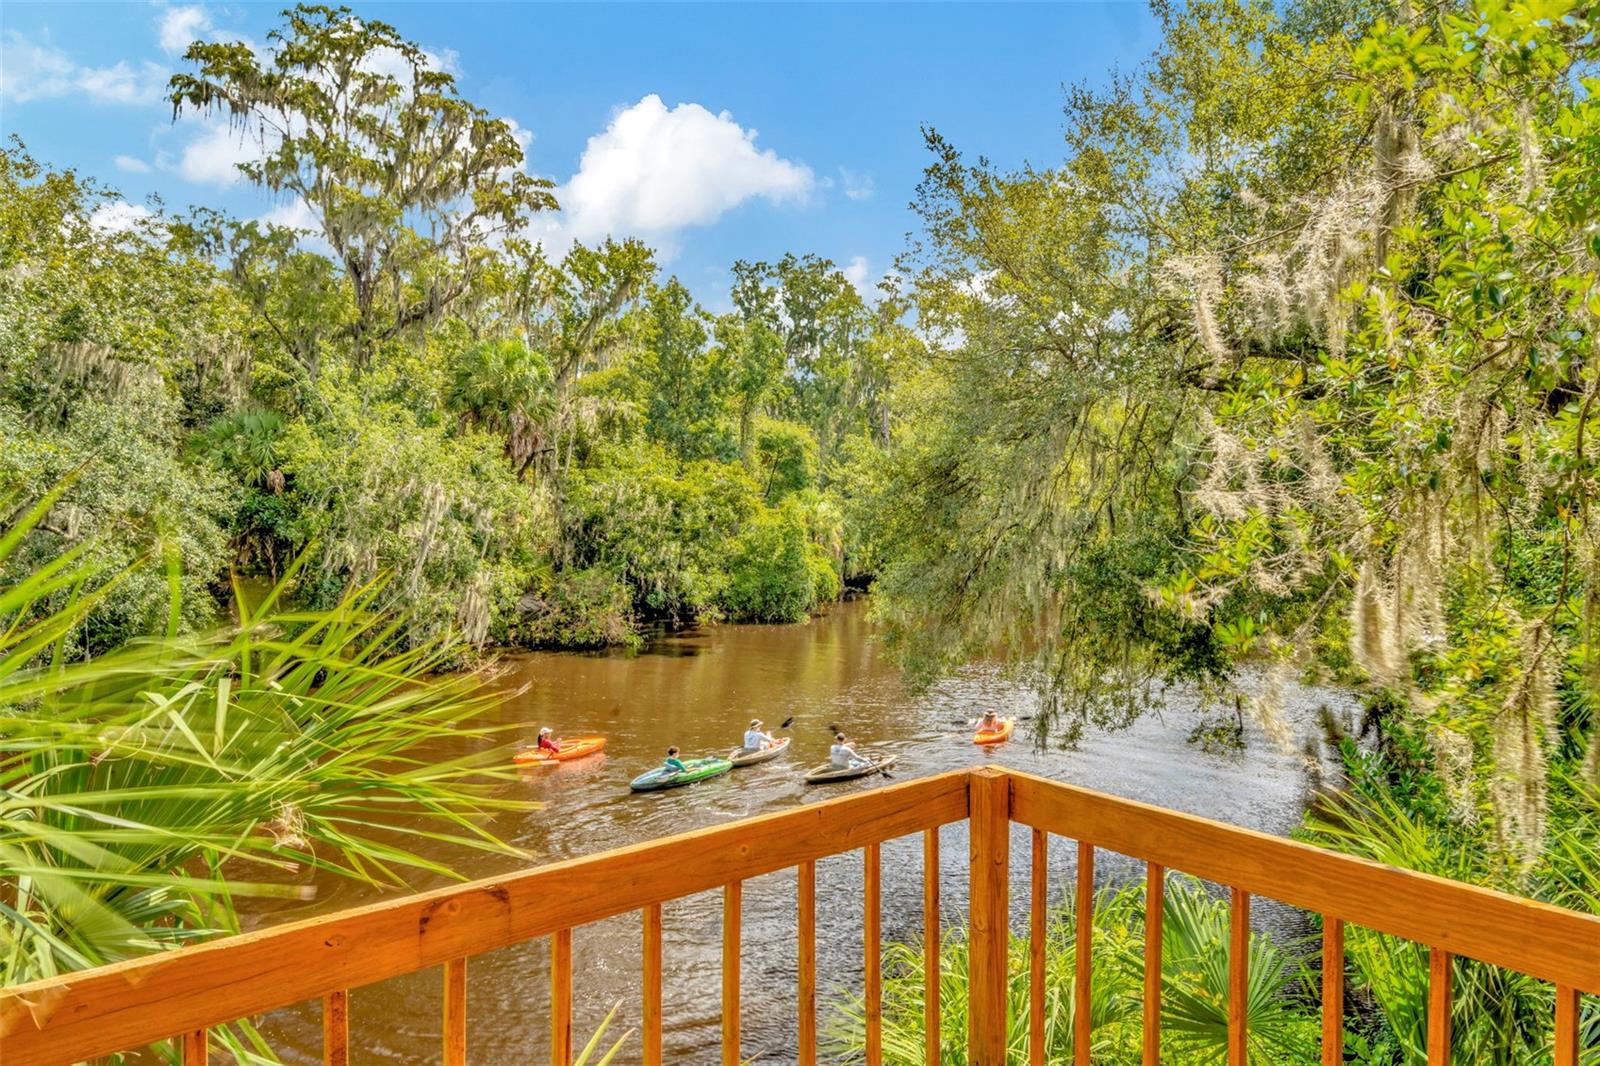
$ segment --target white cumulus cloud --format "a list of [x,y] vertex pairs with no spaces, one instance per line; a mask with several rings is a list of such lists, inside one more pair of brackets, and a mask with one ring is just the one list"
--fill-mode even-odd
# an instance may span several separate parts
[[296,197],[288,201],[277,205],[259,217],[260,222],[320,233],[321,224],[319,218],[308,204],[302,198]]
[[302,249],[334,258],[334,252],[323,233],[320,218],[309,204],[298,196],[275,205],[256,219],[260,223],[287,227],[298,231],[297,244]]
[[868,289],[870,274],[869,263],[865,256],[858,255],[851,258],[849,262],[842,270],[843,275],[858,292],[864,297],[869,295]]
[[805,201],[817,183],[810,168],[756,147],[757,131],[742,128],[728,112],[714,113],[696,103],[684,103],[670,109],[653,93],[615,114],[607,128],[589,139],[576,174],[557,193],[564,215],[552,230],[565,238],[590,241],[610,235],[664,238],[685,227],[709,225],[750,199],[763,198],[775,204]]
[[161,160],[168,169],[174,170],[183,178],[191,182],[225,187],[236,183],[242,176],[236,168],[239,163],[261,159],[265,154],[266,147],[257,128],[249,125],[234,125],[225,119],[213,117],[205,120],[199,133],[186,144],[176,161]]
[[196,40],[204,38],[212,28],[209,14],[203,6],[198,4],[173,6],[163,9],[158,22],[158,39],[163,50],[170,54],[181,55]]
[[65,53],[51,46],[30,41],[21,34],[14,31],[7,34],[0,44],[0,95],[10,101],[21,102],[36,98],[60,95],[70,91],[76,66]]
[[114,165],[121,171],[140,174],[149,173],[152,169],[151,165],[142,159],[128,155],[120,154],[114,157]]
[[134,229],[142,222],[154,216],[153,212],[147,207],[121,200],[109,200],[98,205],[91,213],[89,220],[91,227],[102,233],[123,233]]
[[135,65],[122,60],[106,68],[80,65],[65,52],[46,41],[33,40],[13,30],[0,43],[0,97],[13,104],[80,93],[96,103],[141,104],[152,103],[161,99],[169,73],[158,64],[146,61]]

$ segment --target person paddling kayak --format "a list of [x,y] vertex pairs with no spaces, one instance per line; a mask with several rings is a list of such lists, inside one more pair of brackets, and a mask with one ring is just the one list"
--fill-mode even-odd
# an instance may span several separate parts
[[842,769],[861,764],[866,761],[850,746],[844,733],[838,731],[833,738],[835,742],[830,749],[830,762],[833,767]]
[[761,750],[777,742],[775,737],[762,729],[763,722],[759,719],[752,719],[743,738],[743,748],[750,751]]
[[543,726],[539,731],[537,745],[538,749],[553,754],[559,753],[561,749],[559,742],[554,739],[552,728]]
[[688,771],[688,767],[679,757],[679,750],[677,746],[672,746],[667,749],[667,754],[664,764],[664,769],[672,772],[681,773]]
[[980,719],[977,727],[980,732],[991,733],[998,731],[1002,725],[996,712],[992,709],[985,712]]

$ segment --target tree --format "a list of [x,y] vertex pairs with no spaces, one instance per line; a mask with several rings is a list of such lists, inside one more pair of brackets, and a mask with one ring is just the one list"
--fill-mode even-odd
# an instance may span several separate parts
[[472,345],[457,358],[449,379],[446,404],[458,414],[464,424],[505,434],[505,455],[522,479],[547,442],[547,428],[556,410],[550,369],[544,358],[517,339],[505,338]]
[[[852,403],[851,381],[856,372],[859,349],[871,325],[862,299],[850,282],[831,261],[814,255],[798,256],[789,253],[776,263],[735,263],[734,302],[746,322],[779,338],[785,360],[782,387],[766,401],[773,414],[810,426],[816,435],[824,469],[838,444],[860,420],[862,410]],[[753,396],[765,390],[763,348],[752,349],[750,388]],[[751,339],[761,344],[762,333]]]
[[345,272],[356,311],[351,330],[356,366],[365,367],[376,344],[437,317],[466,292],[488,251],[487,238],[519,227],[532,213],[556,207],[549,180],[522,172],[523,150],[513,126],[460,98],[453,74],[387,23],[357,17],[349,8],[302,4],[286,12],[286,25],[270,33],[271,51],[260,58],[243,42],[194,42],[185,54],[198,71],[173,76],[169,88],[175,116],[185,109],[222,113],[261,149],[261,158],[239,164],[242,174],[260,186],[296,197],[310,210]]
[[761,482],[763,499],[772,504],[789,495],[815,486],[818,479],[817,443],[813,435],[803,425],[772,419],[761,419],[755,425],[752,470]]
[[784,358],[781,339],[764,316],[736,313],[718,317],[714,330],[723,363],[729,368],[730,388],[736,407],[737,436],[740,455],[749,466],[752,459],[753,430],[758,413],[767,405],[782,377]]
[[1150,681],[1172,674],[1209,679],[1221,665],[1201,625],[1183,625],[1174,612],[1148,606],[1140,586],[1177,568],[1182,531],[1177,518],[1191,397],[1182,384],[1183,346],[1170,341],[1176,301],[1150,300],[1151,241],[1124,239],[1121,185],[1104,179],[1106,154],[1121,151],[1117,139],[1098,139],[1095,153],[1071,158],[1056,170],[1003,173],[969,163],[943,137],[928,134],[933,161],[917,191],[926,237],[900,265],[912,288],[919,327],[934,352],[912,360],[894,392],[905,416],[885,457],[872,538],[887,548],[876,588],[892,640],[917,677],[932,678],[969,657],[1003,647],[1035,670],[1042,687],[1073,719],[1123,724],[1142,709]]
[[709,316],[693,302],[689,293],[675,277],[662,286],[653,287],[648,296],[635,372],[642,378],[647,434],[684,460],[729,458],[731,451],[724,410],[729,375],[721,351],[707,348]]
[[199,208],[169,224],[173,246],[186,255],[215,262],[232,289],[250,307],[250,347],[265,365],[266,385],[283,403],[284,409],[295,409],[307,401],[308,386],[315,385],[331,347],[354,327],[352,302],[334,263],[325,256],[300,246],[301,232],[278,224],[233,220],[214,210]]
[[543,246],[521,238],[508,243],[508,253],[514,265],[508,285],[513,313],[534,344],[549,353],[558,396],[564,401],[577,377],[586,371],[603,368],[620,337],[617,327],[620,317],[646,288],[655,274],[654,254],[638,240],[615,241],[608,238],[596,248],[574,243],[558,265],[550,263]]

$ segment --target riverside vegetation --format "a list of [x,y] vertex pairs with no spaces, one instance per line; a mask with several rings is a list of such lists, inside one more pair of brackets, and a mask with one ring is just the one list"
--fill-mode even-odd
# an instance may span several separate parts
[[[0,468],[11,508],[0,613],[26,640],[3,647],[16,688],[0,694],[0,847],[25,857],[3,892],[6,980],[90,964],[229,927],[224,859],[331,863],[362,877],[401,861],[310,810],[292,783],[343,772],[307,703],[248,685],[255,639],[290,642],[272,660],[291,676],[318,663],[319,640],[354,642],[409,675],[483,644],[626,644],[652,620],[799,620],[850,581],[874,580],[875,609],[914,684],[977,654],[1003,656],[1038,680],[1053,736],[1125,724],[1181,681],[1232,707],[1234,670],[1252,663],[1268,681],[1243,704],[1265,743],[1285,743],[1274,700],[1283,679],[1308,675],[1362,687],[1369,707],[1358,739],[1330,728],[1348,783],[1312,806],[1303,835],[1340,850],[1600,912],[1600,731],[1596,722],[1600,531],[1594,522],[1600,221],[1596,14],[1567,0],[1473,0],[1420,7],[1374,0],[1157,0],[1164,41],[1143,69],[1067,93],[1064,158],[1011,173],[971,160],[936,132],[914,206],[921,225],[892,282],[871,301],[815,256],[733,266],[732,313],[710,316],[634,240],[548,251],[527,237],[552,190],[523,171],[515,132],[470,104],[396,29],[318,6],[288,12],[270,57],[236,43],[196,43],[172,89],[175,107],[225,113],[263,143],[247,179],[303,201],[319,227],[309,235],[198,210],[108,226],[108,191],[11,148],[0,157]],[[1418,948],[1350,930],[1351,1053],[1366,1062],[1422,1062],[1427,961]],[[1533,1063],[1549,1060],[1550,992],[1535,983],[1458,960],[1455,1041],[1460,1062]],[[1169,1013],[1175,1061],[1220,1061],[1207,966],[1217,929],[1202,892],[1175,893]],[[176,796],[229,795],[212,854],[177,805],[137,810],[99,757],[107,729],[155,728],[136,757],[182,762]],[[1136,980],[1119,980],[1141,924],[1136,895],[1114,892],[1097,911],[1099,1045],[1123,1062]],[[1294,946],[1264,943],[1253,1058],[1274,1063],[1311,1018]],[[464,711],[465,693],[426,686],[359,722],[395,755]],[[264,807],[239,765],[196,757],[230,743],[232,723],[292,734]],[[393,785],[472,841],[473,767]],[[887,1046],[915,1043],[915,955],[888,985]],[[263,630],[257,608],[223,608],[229,572],[268,579],[288,615]],[[106,661],[163,679],[133,702],[99,698]],[[74,741],[42,710],[64,700],[97,724]],[[1584,1006],[1584,1063],[1600,1062],[1600,1007]],[[1052,937],[1053,966],[1069,981],[1070,915]],[[82,843],[115,851],[118,875],[83,859]],[[381,48],[407,59],[404,78],[367,62]],[[199,689],[156,664],[190,655]],[[146,846],[173,827],[199,852]],[[113,917],[75,922],[86,891]],[[1071,1038],[1057,994],[1052,1047]]]

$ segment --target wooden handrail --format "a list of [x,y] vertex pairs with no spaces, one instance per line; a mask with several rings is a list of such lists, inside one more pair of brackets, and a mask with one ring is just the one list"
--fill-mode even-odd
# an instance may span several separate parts
[[1488,889],[1336,853],[1310,845],[1012,771],[1012,817],[1016,821],[1261,896],[1589,993],[1600,993],[1600,918]]
[[[1342,968],[1342,936],[1346,922],[1425,944],[1432,954],[1431,1061],[1448,1061],[1449,960],[1459,954],[1557,984],[1556,1053],[1562,1066],[1576,1058],[1578,996],[1600,993],[1600,918],[998,768],[988,767],[917,780],[504,876],[428,892],[101,968],[0,990],[0,1059],[8,1066],[47,1066],[101,1056],[180,1036],[192,1061],[202,1060],[209,1028],[302,1001],[323,999],[329,1062],[345,1061],[345,990],[435,966],[447,966],[446,1059],[464,1056],[466,962],[471,956],[549,935],[568,960],[572,928],[634,910],[645,911],[645,1004],[659,1007],[661,903],[726,886],[725,922],[737,923],[737,887],[744,879],[799,866],[801,1056],[814,1056],[815,977],[806,925],[815,918],[814,865],[822,857],[865,848],[871,864],[886,840],[921,833],[924,838],[924,915],[930,963],[938,958],[938,827],[968,820],[971,1060],[997,1066],[1005,1056],[1010,825],[1018,822],[1034,829],[1033,891],[1041,899],[1049,833],[1078,841],[1080,917],[1091,907],[1094,850],[1119,852],[1147,863],[1152,905],[1159,908],[1161,875],[1171,869],[1227,885],[1233,892],[1234,994],[1248,977],[1242,966],[1250,897],[1261,896],[1322,913],[1331,937],[1323,958]],[[1338,1055],[1339,974],[1326,974],[1324,1055]],[[554,1017],[569,1016],[569,960],[554,974]],[[659,1040],[659,1018],[647,1026],[646,1059],[660,1061],[649,1044]],[[1242,1059],[1243,1014],[1235,1017],[1234,1059]],[[738,1003],[737,971],[729,971],[728,1002]],[[1157,1036],[1146,1028],[1145,1059],[1158,1052]],[[930,1047],[938,1031],[938,1005],[930,1004]],[[869,868],[866,896],[875,901],[878,885]],[[871,955],[876,929],[869,923],[866,944]],[[738,965],[737,940],[724,964]],[[1033,935],[1044,935],[1035,906]]]
[[528,870],[396,899],[139,959],[0,990],[0,1034],[6,1066],[46,1066],[101,1056],[493,950],[687,895],[966,818],[968,772],[955,771]]

